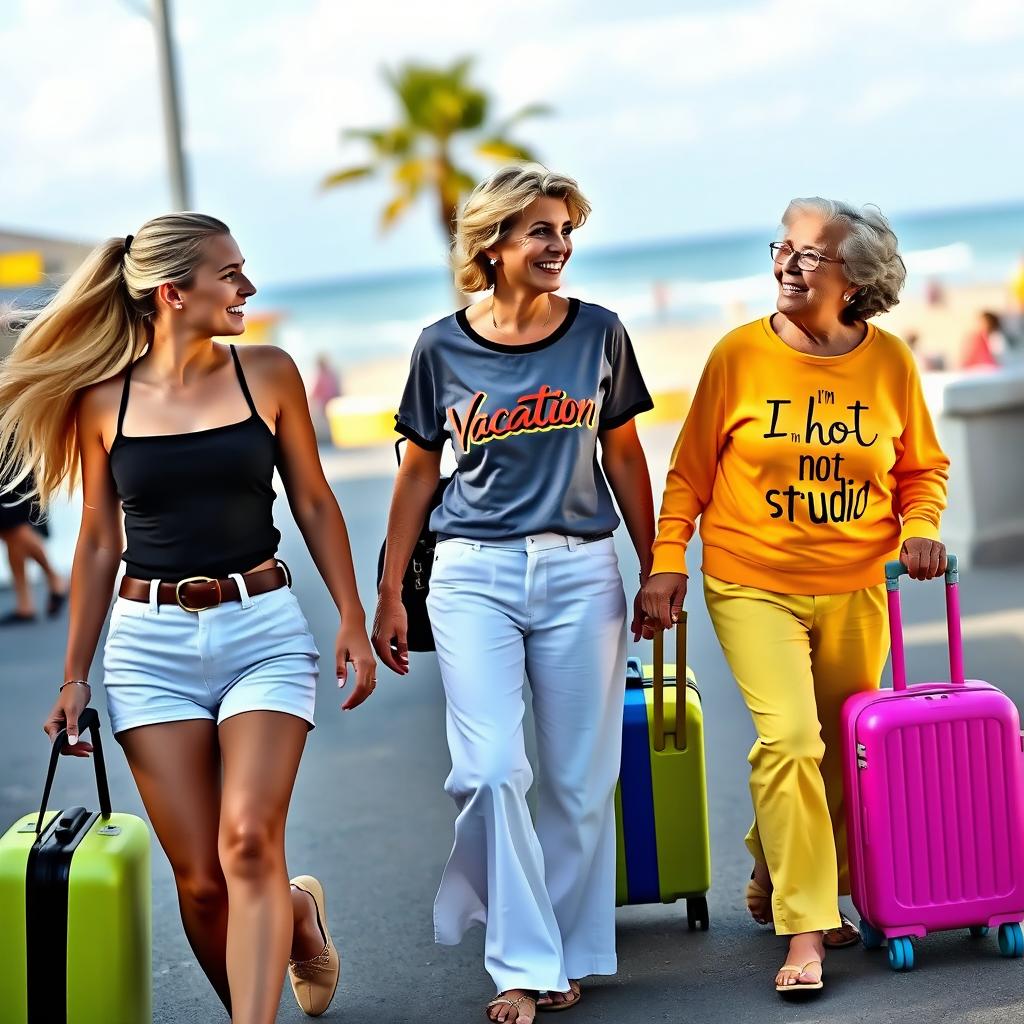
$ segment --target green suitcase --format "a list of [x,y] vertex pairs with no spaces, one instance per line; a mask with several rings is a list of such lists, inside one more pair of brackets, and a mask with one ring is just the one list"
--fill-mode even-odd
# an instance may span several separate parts
[[[617,857],[616,902],[618,906],[686,900],[688,927],[708,929],[709,917],[706,895],[711,885],[711,871],[702,707],[695,681],[685,662],[686,615],[684,611],[676,628],[676,666],[664,663],[664,632],[655,634],[653,666],[642,666],[637,659],[630,659],[625,697],[621,771],[616,793]],[[682,672],[683,686],[677,677]]]
[[152,1016],[150,842],[147,824],[135,815],[112,813],[100,740],[98,714],[90,707],[81,716],[80,729],[91,733],[100,812],[75,807],[52,813],[46,809],[57,764],[67,737],[62,730],[53,745],[40,811],[22,817],[0,840],[0,934],[4,951],[0,957],[0,1016],[5,1024],[149,1024]]

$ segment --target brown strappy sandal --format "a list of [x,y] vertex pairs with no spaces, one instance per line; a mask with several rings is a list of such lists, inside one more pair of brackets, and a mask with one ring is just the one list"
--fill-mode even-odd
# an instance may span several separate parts
[[546,1003],[539,1001],[537,1003],[537,1012],[559,1012],[573,1007],[579,1002],[582,996],[582,992],[580,982],[570,978],[569,983],[570,989],[568,994],[564,993],[559,993],[569,997],[559,1002],[550,1001]]
[[860,944],[861,938],[859,929],[845,916],[841,914],[841,925],[837,928],[824,930],[823,942],[826,948],[832,950],[852,947]]
[[520,1015],[520,1004],[525,1000],[531,1001],[534,1005],[534,1018],[537,1012],[536,993],[531,995],[529,991],[524,991],[524,994],[513,1000],[508,998],[506,993],[501,993],[494,999],[485,1006],[485,1014],[490,1021],[495,1019],[490,1017],[490,1012],[494,1007],[506,1005],[512,1007],[516,1012],[516,1018],[511,1018],[507,1017],[504,1024],[516,1024]]

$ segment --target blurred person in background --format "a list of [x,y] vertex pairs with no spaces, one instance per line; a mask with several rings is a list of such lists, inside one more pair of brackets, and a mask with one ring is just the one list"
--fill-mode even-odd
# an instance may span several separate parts
[[299,1006],[310,1016],[324,1012],[333,997],[341,965],[327,929],[322,885],[309,875],[287,880],[284,828],[296,772],[313,718],[319,654],[277,552],[280,537],[272,518],[274,469],[279,468],[292,512],[342,618],[334,650],[340,686],[352,661],[357,680],[344,708],[356,707],[374,688],[375,665],[359,600],[345,524],[321,467],[301,378],[288,355],[270,345],[238,348],[211,340],[244,333],[244,305],[255,289],[243,271],[244,260],[226,224],[198,213],[155,217],[132,235],[102,243],[22,333],[0,373],[0,477],[33,471],[42,508],[62,485],[83,484],[83,514],[71,577],[70,620],[63,683],[44,727],[51,739],[66,726],[71,754],[87,757],[92,747],[78,738],[78,719],[93,695],[87,678],[122,557],[121,508],[127,536],[123,576],[103,651],[104,687],[112,731],[123,748],[154,829],[173,870],[185,932],[204,972],[237,1024],[270,1024],[275,1019],[286,968]]
[[309,391],[309,403],[317,439],[322,442],[330,441],[330,430],[327,409],[328,402],[342,394],[342,389],[340,376],[331,363],[326,354],[321,353],[317,357],[313,381]]
[[700,516],[705,600],[720,643],[752,717],[758,738],[749,754],[755,820],[745,841],[755,863],[746,896],[751,917],[788,939],[788,954],[773,982],[782,993],[821,989],[825,950],[858,944],[858,930],[840,914],[837,896],[850,894],[840,739],[841,707],[849,696],[878,686],[888,644],[883,563],[898,556],[916,579],[929,579],[944,572],[946,555],[939,538],[940,515],[945,505],[948,459],[939,447],[911,352],[901,340],[868,322],[896,304],[906,276],[896,237],[878,209],[812,198],[793,200],[783,216],[784,238],[771,244],[778,312],[728,333],[710,355],[673,455],[665,490],[651,574],[644,588],[644,610],[660,629],[676,621],[687,591],[686,548]]
[[966,340],[961,361],[961,369],[996,369],[1001,365],[1007,349],[1007,345],[999,316],[990,311],[983,311],[978,316],[975,329]]
[[[499,994],[485,1007],[490,1021],[530,1024],[538,1010],[566,1010],[581,1000],[580,978],[615,973],[615,788],[619,772],[626,654],[626,603],[612,533],[619,524],[613,493],[646,577],[655,530],[649,472],[633,419],[653,406],[624,327],[614,312],[558,293],[577,229],[591,210],[574,180],[533,165],[506,167],[478,185],[459,214],[453,257],[457,289],[464,294],[490,292],[483,299],[423,330],[415,348],[395,428],[410,441],[394,487],[373,643],[384,663],[401,675],[409,671],[401,581],[439,480],[441,450],[451,440],[459,468],[429,523],[438,536],[427,604],[445,691],[452,770],[444,786],[459,808],[454,842],[434,904],[435,941],[456,945],[473,923],[486,925],[484,962]],[[530,683],[540,769],[536,823],[525,799],[534,778],[524,744],[524,675]],[[631,622],[634,640],[642,633],[638,593]]]
[[37,618],[36,606],[27,572],[27,563],[30,559],[39,565],[47,581],[48,591],[46,614],[52,618],[59,614],[65,603],[67,595],[67,581],[52,567],[42,539],[47,535],[46,520],[39,516],[38,506],[30,499],[35,490],[34,478],[30,475],[10,489],[0,488],[0,538],[6,547],[15,599],[15,607],[0,616],[0,626],[12,626],[35,622]]

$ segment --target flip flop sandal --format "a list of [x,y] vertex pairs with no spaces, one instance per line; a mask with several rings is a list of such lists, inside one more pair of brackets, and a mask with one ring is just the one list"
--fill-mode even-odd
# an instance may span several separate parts
[[[777,992],[786,994],[798,992],[818,991],[824,989],[823,980],[819,979],[816,983],[802,982],[798,980],[794,983],[786,985],[777,983],[775,987]],[[795,965],[787,964],[780,968],[778,973],[787,972],[795,973],[798,978],[811,966],[817,964],[822,967],[820,960],[812,960],[801,967]]]
[[859,929],[845,916],[841,916],[841,925],[837,928],[825,930],[823,941],[826,948],[832,950],[852,947],[860,944],[861,940]]
[[[769,925],[773,924],[773,916],[771,894],[762,887],[752,876],[746,887],[745,898],[748,911],[757,924]],[[767,904],[767,914],[755,914],[755,906]],[[764,919],[760,920],[763,915]]]
[[582,997],[582,990],[579,982],[570,980],[570,998],[564,1000],[560,1002],[537,1003],[537,1012],[559,1012],[572,1008],[579,1002]]
[[525,1000],[531,1000],[534,1004],[534,1015],[537,1011],[536,1000],[536,995],[532,995],[527,992],[521,996],[514,1000],[507,998],[506,994],[502,993],[486,1005],[485,1010],[485,1015],[491,1021],[490,1012],[494,1007],[507,1005],[513,1008],[516,1012],[515,1018],[511,1018],[506,1017],[504,1024],[515,1024],[520,1014],[520,1004]]

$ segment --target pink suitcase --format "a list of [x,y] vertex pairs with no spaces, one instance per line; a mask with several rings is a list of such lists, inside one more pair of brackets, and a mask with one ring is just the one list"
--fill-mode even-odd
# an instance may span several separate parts
[[933,931],[966,928],[977,937],[998,926],[1000,951],[1007,957],[1024,957],[1024,782],[1024,752],[1017,709],[1011,700],[988,682],[964,679],[956,556],[950,555],[945,580],[951,681],[907,686],[898,578],[907,571],[898,561],[885,565],[894,688],[851,696],[843,707],[843,753],[852,898],[861,916],[861,932],[866,948],[877,948],[888,939],[888,964],[895,970],[911,970],[915,960],[911,939]]

